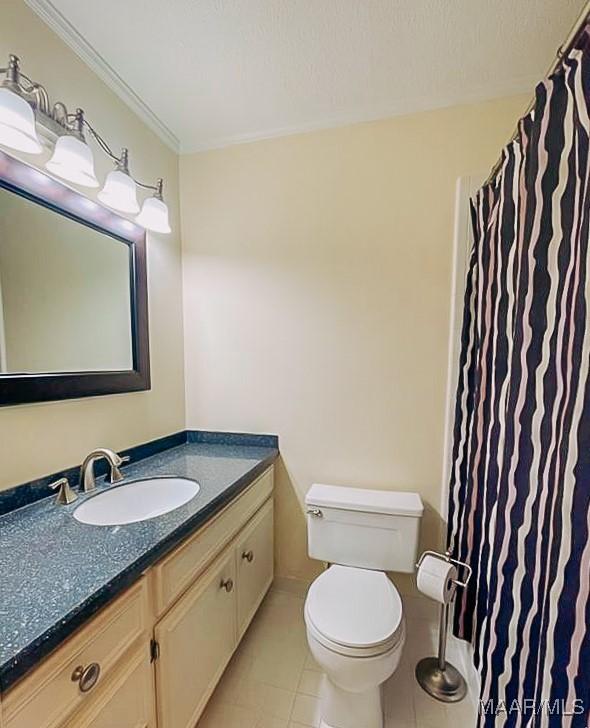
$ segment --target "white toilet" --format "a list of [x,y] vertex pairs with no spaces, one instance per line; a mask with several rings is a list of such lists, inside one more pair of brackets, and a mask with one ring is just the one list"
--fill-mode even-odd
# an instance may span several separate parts
[[313,582],[306,598],[304,614],[310,650],[324,673],[321,696],[322,728],[383,728],[381,686],[394,672],[399,662],[405,638],[405,625],[401,597],[384,571],[414,572],[417,554],[419,527],[424,505],[417,493],[368,490],[317,484],[312,486],[306,497],[309,556],[333,564]]

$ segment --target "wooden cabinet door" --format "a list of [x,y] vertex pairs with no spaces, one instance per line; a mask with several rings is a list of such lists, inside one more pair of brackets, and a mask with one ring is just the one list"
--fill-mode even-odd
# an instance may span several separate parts
[[273,501],[271,497],[266,503],[238,536],[236,543],[237,605],[237,611],[238,639],[240,639],[248,626],[272,582],[274,570],[273,539]]
[[219,514],[153,567],[153,578],[155,590],[156,615],[159,617],[199,576],[230,541],[236,536],[239,531],[256,513],[273,492],[273,467],[271,466],[250,486],[236,499],[232,502]]
[[126,660],[108,684],[104,685],[100,693],[93,697],[88,706],[79,711],[63,728],[156,728],[154,704],[153,673],[150,661],[148,643]]
[[236,645],[236,622],[235,555],[234,548],[227,548],[155,627],[155,638],[159,646],[159,656],[156,662],[156,697],[158,720],[158,728],[194,728]]

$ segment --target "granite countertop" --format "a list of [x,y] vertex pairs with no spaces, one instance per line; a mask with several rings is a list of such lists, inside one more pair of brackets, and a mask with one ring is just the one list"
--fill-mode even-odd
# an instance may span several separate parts
[[[118,526],[93,526],[80,523],[72,517],[73,510],[89,496],[81,495],[75,503],[67,506],[56,505],[54,498],[46,498],[0,517],[0,690],[4,691],[29,670],[116,595],[133,583],[147,568],[208,520],[271,465],[279,454],[276,448],[226,444],[186,443],[122,468],[125,478],[134,479],[157,475],[171,475],[195,479],[201,486],[199,493],[188,503],[168,513],[146,521]],[[97,492],[108,487],[99,482]]]

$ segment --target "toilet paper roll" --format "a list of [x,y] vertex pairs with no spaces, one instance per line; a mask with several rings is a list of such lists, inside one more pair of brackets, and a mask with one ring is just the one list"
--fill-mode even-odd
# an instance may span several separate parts
[[456,586],[454,581],[457,577],[457,571],[454,565],[441,558],[429,555],[426,555],[423,559],[417,574],[417,584],[418,590],[430,598],[443,604],[447,604],[451,602],[455,592]]

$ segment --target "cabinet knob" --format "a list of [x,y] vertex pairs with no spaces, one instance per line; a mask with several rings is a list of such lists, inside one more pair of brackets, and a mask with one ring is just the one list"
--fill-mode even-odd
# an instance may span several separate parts
[[101,669],[99,663],[94,662],[85,667],[81,665],[77,666],[72,673],[71,680],[74,682],[78,682],[80,691],[85,693],[91,690],[97,683],[100,675]]
[[220,588],[225,589],[226,592],[229,593],[233,590],[234,584],[233,580],[230,578],[226,579],[228,580],[222,580],[220,586]]
[[242,559],[248,561],[246,562],[251,563],[254,559],[254,553],[251,549],[242,553]]

